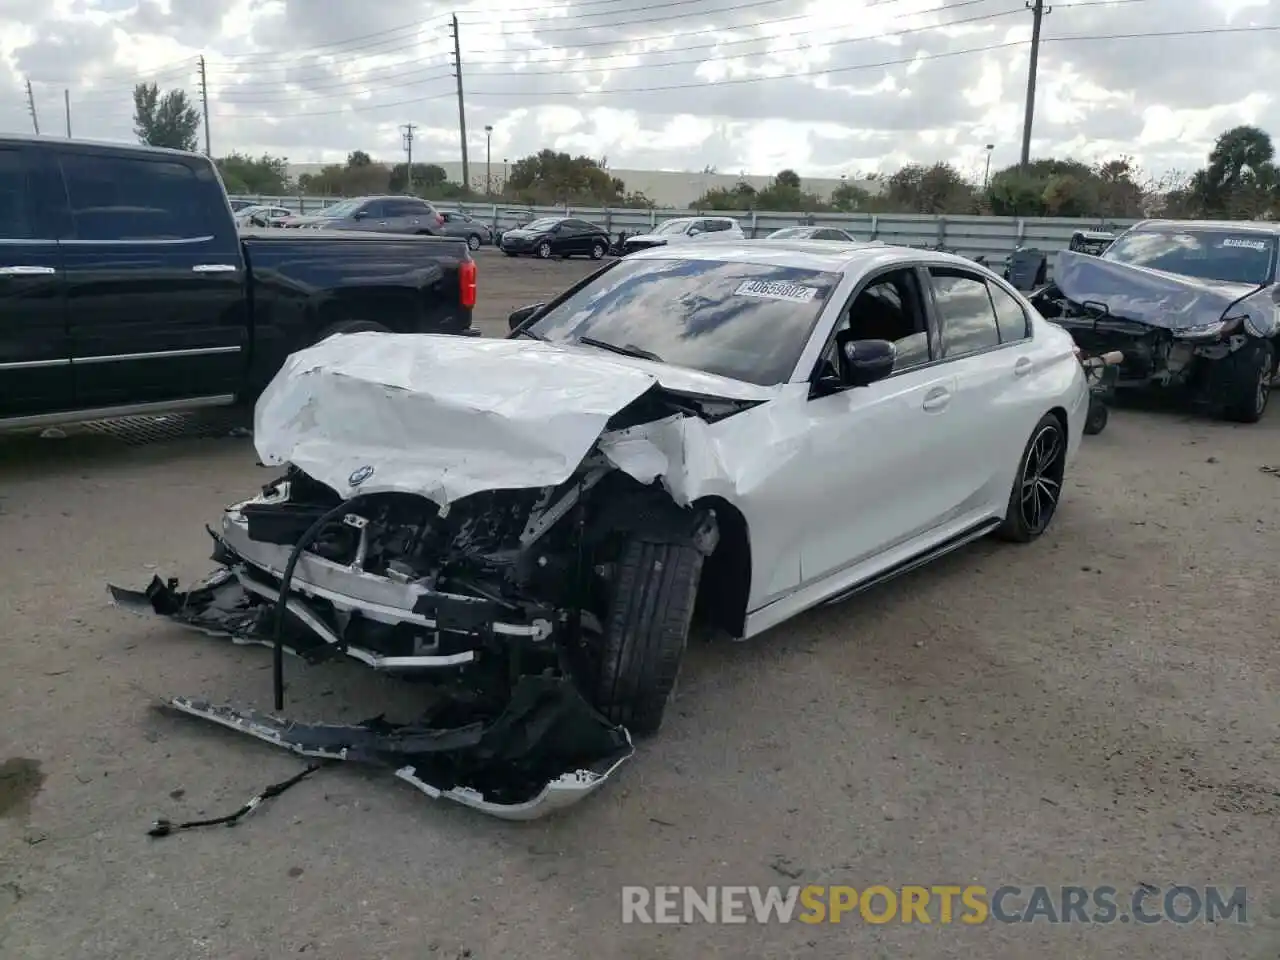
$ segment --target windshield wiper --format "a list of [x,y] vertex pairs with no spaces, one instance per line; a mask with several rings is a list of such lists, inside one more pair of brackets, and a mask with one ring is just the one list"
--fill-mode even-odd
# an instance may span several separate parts
[[632,344],[619,345],[580,335],[574,342],[591,346],[625,356],[661,363],[665,362],[662,357],[657,354]]

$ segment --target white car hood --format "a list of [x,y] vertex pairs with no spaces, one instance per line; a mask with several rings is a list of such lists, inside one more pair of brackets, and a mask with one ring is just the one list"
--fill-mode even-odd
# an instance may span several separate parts
[[262,394],[255,410],[255,444],[263,464],[293,464],[347,498],[358,493],[405,492],[424,496],[441,506],[480,491],[557,485],[570,477],[600,436],[612,416],[657,384],[678,392],[745,400],[770,400],[778,391],[694,371],[609,354],[594,348],[558,345],[530,339],[483,339],[435,335],[360,333],[335,336],[291,356]]
[[648,243],[667,243],[675,236],[685,236],[682,234],[677,235],[667,234],[646,233],[628,236],[626,241],[640,241]]

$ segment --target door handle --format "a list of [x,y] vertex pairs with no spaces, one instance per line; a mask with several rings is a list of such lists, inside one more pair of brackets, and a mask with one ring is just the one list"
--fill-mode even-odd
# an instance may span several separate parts
[[382,226],[386,226],[388,222],[384,220],[385,221],[379,221],[378,225]]
[[0,276],[31,276],[54,275],[57,269],[48,266],[30,265],[10,265],[8,266],[0,266]]
[[1014,374],[1019,377],[1024,376],[1032,372],[1034,368],[1035,364],[1030,358],[1023,356],[1016,361],[1014,367]]
[[942,410],[948,405],[951,398],[951,391],[945,387],[935,387],[925,395],[922,406],[925,411],[934,412]]
[[192,267],[192,272],[204,274],[237,272],[238,268],[237,265],[221,263],[211,263],[209,264],[197,264]]

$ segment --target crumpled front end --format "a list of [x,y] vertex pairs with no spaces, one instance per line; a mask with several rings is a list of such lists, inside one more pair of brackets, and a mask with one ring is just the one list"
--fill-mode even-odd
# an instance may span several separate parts
[[[410,725],[293,725],[184,697],[172,702],[179,709],[303,754],[393,764],[398,776],[426,791],[511,819],[538,817],[590,793],[630,754],[629,715],[653,720],[608,697],[630,690],[625,647],[640,622],[619,613],[644,574],[691,609],[703,561],[719,543],[716,513],[693,502],[719,462],[706,422],[760,402],[746,399],[695,400],[662,392],[653,376],[624,366],[558,354],[535,342],[441,343],[439,350],[465,352],[473,361],[466,370],[409,362],[369,335],[352,335],[340,351],[330,341],[294,357],[258,403],[255,440],[264,462],[286,461],[286,471],[254,496],[228,507],[213,529],[215,573],[188,591],[156,578],[144,592],[112,588],[116,604],[157,614],[236,643],[261,645],[314,662],[345,657],[375,669],[429,679],[432,695],[447,705]],[[652,628],[660,641],[682,651],[688,623],[668,625],[669,617]],[[447,743],[452,752],[444,765],[426,743]],[[648,574],[634,566],[639,557],[655,558]],[[581,743],[568,753],[537,745]],[[277,708],[284,687],[277,664]],[[501,370],[484,371],[496,353]]]
[[1181,385],[1190,383],[1204,365],[1198,361],[1223,360],[1253,340],[1273,338],[1280,330],[1280,312],[1272,287],[1211,281],[1168,273],[1064,249],[1057,256],[1053,282],[1033,297],[1034,306],[1049,320],[1066,328],[1084,352],[1095,356],[1117,350],[1124,354],[1118,386]]

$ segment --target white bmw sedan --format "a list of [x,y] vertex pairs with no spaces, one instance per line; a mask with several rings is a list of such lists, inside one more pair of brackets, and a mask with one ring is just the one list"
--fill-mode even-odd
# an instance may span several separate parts
[[609,264],[550,302],[516,310],[508,339],[357,333],[334,336],[292,356],[257,403],[254,439],[261,462],[288,467],[264,492],[227,509],[215,533],[220,571],[185,595],[158,579],[143,599],[157,611],[208,631],[313,657],[345,654],[379,670],[469,672],[486,691],[515,689],[518,678],[559,676],[608,721],[644,735],[658,729],[695,622],[742,639],[917,566],[989,533],[1024,543],[1043,535],[1058,511],[1064,478],[1081,442],[1089,395],[1070,335],[1044,320],[1011,285],[970,260],[943,253],[872,244],[764,240],[655,248]]

